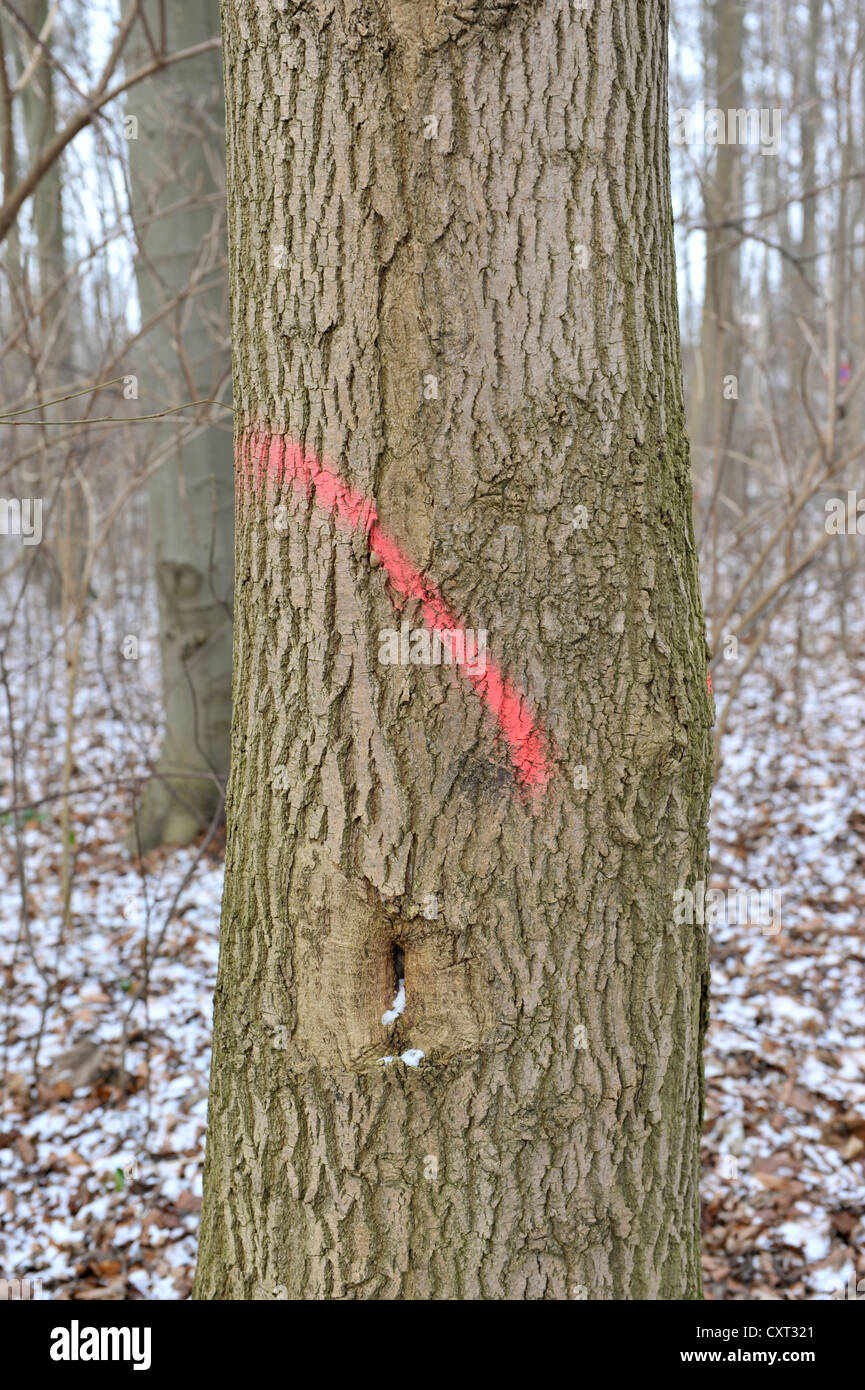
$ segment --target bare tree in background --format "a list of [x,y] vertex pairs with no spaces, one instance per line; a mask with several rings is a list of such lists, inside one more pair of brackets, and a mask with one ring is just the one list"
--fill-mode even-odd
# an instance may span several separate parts
[[865,271],[865,168],[861,155],[865,19],[860,6],[800,0],[748,9],[734,0],[683,0],[675,9],[678,45],[693,55],[706,45],[705,73],[696,80],[678,63],[673,100],[678,112],[704,106],[739,113],[752,133],[768,118],[773,140],[743,139],[734,122],[720,143],[694,141],[677,158],[682,266],[686,283],[701,301],[685,315],[692,328],[686,351],[690,424],[696,443],[697,516],[719,716],[714,737],[718,756],[745,677],[754,664],[771,658],[771,639],[785,615],[794,613],[799,651],[809,642],[802,581],[828,584],[837,594],[839,636],[845,644],[846,612],[862,562],[855,544],[856,516],[840,537],[826,526],[826,505],[839,506],[861,480],[864,449],[861,390],[865,377],[865,318],[861,288]]
[[[725,389],[725,380],[738,377],[740,366],[740,344],[735,322],[740,310],[739,248],[740,236],[735,225],[741,214],[742,183],[740,150],[732,143],[721,143],[715,148],[713,161],[704,174],[703,199],[706,230],[706,266],[699,353],[692,414],[689,424],[698,464],[712,475],[712,487],[733,513],[727,524],[740,522],[745,508],[746,474],[740,459],[732,456],[737,397]],[[708,86],[719,109],[737,110],[743,107],[744,0],[705,0],[705,25]]]
[[[211,821],[228,769],[231,714],[231,618],[233,551],[233,476],[230,417],[184,442],[179,419],[177,450],[149,479],[150,524],[159,602],[165,731],[155,777],[146,788],[129,842],[146,850],[164,842],[188,842]],[[128,110],[132,207],[138,235],[137,283],[143,319],[150,325],[137,351],[145,364],[138,376],[139,392],[153,410],[176,403],[178,389],[191,401],[212,398],[224,392],[230,369],[224,237],[223,106],[220,54],[212,50],[176,68],[159,73],[137,87]],[[149,1],[142,6],[143,27],[156,52],[190,48],[219,32],[218,0],[196,4]]]
[[[229,718],[232,539],[230,433],[213,427],[231,416],[225,297],[223,127],[217,18],[200,11],[192,29],[184,7],[155,6],[147,16],[135,0],[107,28],[77,0],[48,5],[0,0],[0,323],[2,490],[0,669],[2,800],[0,836],[13,861],[20,904],[19,950],[26,950],[43,989],[41,1022],[32,1039],[33,1074],[39,1080],[44,1031],[58,1003],[64,944],[87,917],[76,872],[90,834],[87,808],[96,796],[120,842],[143,785],[178,783],[161,813],[146,796],[129,842],[134,850],[169,836],[187,840],[205,825],[208,844],[221,807]],[[149,534],[179,581],[187,602],[166,685],[186,723],[153,775],[150,764],[164,713],[150,680],[154,589]],[[137,325],[128,179],[129,154],[149,137],[156,148],[143,158],[134,223],[145,252],[153,234],[147,304]],[[96,690],[103,692],[105,717],[123,731],[107,769],[94,749],[82,756],[81,714]],[[49,852],[51,894],[37,913],[24,826],[34,819],[57,837]],[[158,489],[151,530],[145,504],[147,484],[161,469],[173,481],[175,506]],[[168,85],[173,101],[146,87],[197,64],[186,101],[176,81]],[[8,521],[38,506],[40,534],[26,538]],[[131,1007],[148,994],[148,968],[132,993]],[[189,594],[196,565],[204,575],[197,598]],[[44,923],[56,915],[59,925],[53,947]],[[178,536],[184,526],[190,554],[184,561]],[[173,167],[162,160],[167,151],[180,157]],[[207,437],[206,459],[195,441]],[[172,224],[160,241],[159,222]]]

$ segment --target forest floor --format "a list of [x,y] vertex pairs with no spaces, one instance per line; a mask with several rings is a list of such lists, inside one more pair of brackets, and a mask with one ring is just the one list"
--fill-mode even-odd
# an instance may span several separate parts
[[[712,928],[712,1018],[707,1041],[704,1164],[704,1259],[706,1295],[711,1299],[836,1298],[865,1274],[865,724],[865,626],[848,633],[849,658],[842,655],[834,610],[821,621],[819,595],[806,595],[810,607],[798,661],[794,621],[778,619],[778,636],[745,677],[727,736],[712,807],[713,889],[727,894],[726,908]],[[119,847],[129,811],[129,793],[110,786],[75,800],[69,844],[75,871],[68,920],[63,922],[59,801],[20,814],[17,829],[8,815],[0,819],[0,1043],[7,1096],[0,1118],[0,1277],[41,1279],[41,1297],[56,1299],[183,1299],[190,1293],[201,1199],[211,1012],[218,946],[221,846],[158,851],[138,865]],[[158,706],[153,660],[118,678],[97,640],[86,642],[76,705],[74,786],[93,786],[144,767],[154,745],[152,710]],[[20,803],[56,791],[62,754],[62,661],[55,661],[33,696],[31,671],[11,672],[16,734],[22,753]],[[773,894],[766,920],[737,923],[730,895],[735,890]],[[10,802],[10,765],[4,739],[0,756],[0,802]],[[718,709],[736,666],[732,662],[715,673]],[[23,868],[27,921],[22,925],[20,864]]]

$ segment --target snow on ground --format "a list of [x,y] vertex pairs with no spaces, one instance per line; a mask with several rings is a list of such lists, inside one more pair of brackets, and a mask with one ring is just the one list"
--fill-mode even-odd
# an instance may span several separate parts
[[[156,744],[152,713],[159,705],[152,613],[145,626],[135,604],[111,616],[119,624],[109,640],[89,630],[77,693],[74,786],[107,785],[103,791],[73,798],[74,873],[70,924],[63,930],[59,802],[50,802],[20,817],[30,931],[23,930],[12,817],[0,818],[0,1045],[8,1095],[0,1119],[0,1277],[41,1279],[42,1297],[178,1299],[190,1293],[200,1204],[212,1001],[216,970],[222,870],[219,852],[201,854],[197,847],[151,854],[140,871],[121,845],[132,800],[109,780],[142,771]],[[12,667],[16,740],[24,751],[21,802],[58,789],[64,742],[62,643],[35,640]],[[0,712],[0,803],[10,804],[9,741],[4,708]],[[118,655],[123,634],[143,631],[140,660],[127,663]]]
[[[705,1289],[710,1298],[830,1298],[865,1277],[865,883],[865,792],[862,788],[865,626],[849,632],[850,661],[841,654],[835,613],[813,593],[797,689],[792,617],[744,681],[713,800],[713,889],[771,892],[774,914],[750,925],[732,910],[712,928],[712,1015],[706,1055],[707,1126],[704,1150]],[[130,805],[127,792],[112,788],[74,800],[75,872],[71,924],[62,930],[58,801],[21,815],[30,939],[22,924],[12,818],[0,819],[0,1042],[7,1093],[0,1123],[0,1277],[41,1279],[44,1298],[183,1299],[190,1291],[201,1191],[212,991],[216,972],[221,866],[216,850],[159,851],[139,870],[119,845]],[[150,623],[150,656],[131,672],[117,658],[120,635],[141,625],[130,613],[107,642],[88,632],[78,695],[74,785],[90,785],[142,769],[154,746],[153,712],[158,706]],[[26,747],[24,793],[29,800],[57,788],[62,750],[62,662],[55,653],[34,671],[12,670],[16,735]],[[0,742],[0,801],[10,804],[8,736]],[[714,681],[719,707],[733,667],[720,667]]]
[[[704,1148],[704,1267],[708,1298],[843,1298],[853,1276],[865,1278],[865,1037],[865,790],[861,781],[865,762],[865,649],[861,621],[849,637],[850,661],[841,653],[837,614],[812,582],[797,691],[792,615],[766,659],[746,677],[733,725],[724,741],[723,762],[712,800],[712,884],[719,889],[772,891],[775,911],[759,922],[737,925],[732,911],[711,932],[712,1006],[706,1053],[707,1121]],[[718,709],[730,674],[720,669],[715,684]]]

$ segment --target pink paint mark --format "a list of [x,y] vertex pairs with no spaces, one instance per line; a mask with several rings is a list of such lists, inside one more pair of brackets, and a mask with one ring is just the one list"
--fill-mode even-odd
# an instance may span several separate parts
[[[322,464],[315,454],[285,437],[252,432],[243,437],[239,447],[238,466],[245,483],[257,490],[287,483],[314,500],[321,509],[333,515],[337,523],[366,534],[371,549],[383,565],[399,603],[414,599],[420,603],[426,628],[443,635],[464,632],[464,626],[450,610],[439,590],[416,568],[382,527],[373,501],[348,486],[338,473]],[[520,783],[528,787],[543,789],[551,778],[545,739],[538,729],[524,697],[488,656],[483,671],[478,670],[471,651],[465,650],[465,659],[456,658],[456,664],[496,719],[505,740]]]

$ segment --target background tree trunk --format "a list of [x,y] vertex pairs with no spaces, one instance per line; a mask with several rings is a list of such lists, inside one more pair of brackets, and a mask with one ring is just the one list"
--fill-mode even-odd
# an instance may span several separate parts
[[[224,111],[219,52],[214,50],[163,72],[134,89],[129,108],[139,125],[129,143],[132,200],[139,242],[137,279],[143,322],[154,321],[144,340],[139,386],[143,413],[222,394],[230,370],[221,174]],[[220,799],[218,780],[226,777],[230,745],[233,482],[229,425],[216,424],[178,445],[176,456],[153,475],[149,485],[151,529],[158,593],[165,710],[164,743],[155,769],[166,778],[148,783],[129,843],[147,850],[160,843],[189,842],[212,817]],[[143,7],[152,39],[174,52],[204,41],[219,31],[218,0],[163,5],[154,0]],[[187,427],[190,412],[155,427],[160,443],[172,427],[179,433]]]
[[[42,305],[37,322],[30,331],[31,390],[36,398],[49,399],[62,396],[74,374],[74,357],[83,344],[81,308],[73,281],[63,295],[49,296],[63,280],[68,267],[63,200],[65,161],[57,160],[38,182],[30,204],[35,252],[22,260],[20,238],[16,227],[7,268],[19,304]],[[86,560],[88,521],[85,499],[68,457],[63,465],[63,479],[59,486],[49,447],[54,431],[47,423],[43,427],[44,454],[31,479],[33,492],[54,502],[44,522],[54,544],[41,550],[34,566],[52,610],[57,610],[66,628],[72,610],[87,600],[80,588]],[[26,167],[32,167],[57,133],[58,121],[53,60],[58,46],[53,26],[46,25],[49,15],[47,0],[20,0],[12,32],[19,74],[29,73],[18,94]],[[15,171],[14,143],[9,155],[10,173]]]
[[[710,464],[714,485],[732,506],[736,522],[740,521],[746,505],[747,479],[744,463],[733,457],[736,399],[724,397],[725,377],[741,373],[739,333],[736,324],[741,295],[740,272],[740,232],[722,223],[742,214],[742,148],[733,142],[727,130],[728,142],[715,147],[713,166],[707,173],[704,188],[704,219],[707,226],[704,299],[700,339],[701,364],[699,401],[690,421],[691,437],[702,452],[699,465]],[[707,31],[712,100],[708,102],[726,113],[744,106],[743,64],[744,12],[743,0],[708,0]]]
[[[58,160],[39,182],[33,198],[33,221],[37,247],[38,276],[34,277],[38,285],[39,296],[43,295],[62,277],[65,267],[64,223],[62,197],[62,164]],[[29,162],[33,164],[57,131],[57,118],[54,87],[54,70],[47,54],[39,62],[32,79],[23,87],[20,98],[23,125]],[[40,35],[48,13],[47,0],[22,0],[18,10],[33,34]],[[43,312],[41,326],[44,334],[49,330],[53,316],[50,309]],[[28,45],[24,44],[22,68],[29,56]],[[50,54],[54,42],[49,38],[47,45]],[[62,358],[62,346],[58,356]]]
[[[584,13],[565,0],[536,3],[292,3],[286,12],[237,0],[223,6],[228,123],[230,248],[239,465],[233,761],[203,1216],[196,1298],[691,1298],[699,1296],[698,1151],[707,966],[704,928],[674,923],[675,890],[705,876],[711,716],[681,388],[667,150],[666,5],[659,0],[598,0]],[[490,714],[491,690],[448,667],[379,664],[381,631],[430,621],[433,586],[487,641],[537,729],[531,736]],[[404,968],[406,1011],[383,1025]],[[380,1058],[421,1050],[420,1066]],[[427,577],[412,582],[401,555]]]

